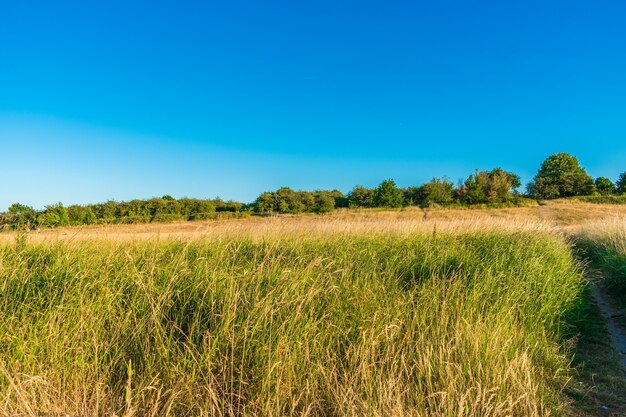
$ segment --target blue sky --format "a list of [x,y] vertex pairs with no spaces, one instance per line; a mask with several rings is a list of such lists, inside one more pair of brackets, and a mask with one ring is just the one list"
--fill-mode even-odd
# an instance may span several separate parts
[[2,152],[0,210],[17,201],[38,207],[60,201],[66,204],[130,199],[164,195],[252,200],[262,191],[287,186],[298,189],[337,188],[347,192],[356,184],[372,186],[389,177],[402,186],[419,184],[435,176],[446,176],[456,181],[476,169],[501,167],[518,173],[528,182],[544,158],[556,151],[575,153],[591,175],[615,177],[626,169],[626,3],[620,0],[496,2],[436,1],[322,1],[176,1],[38,2],[23,0],[0,5],[0,148]]

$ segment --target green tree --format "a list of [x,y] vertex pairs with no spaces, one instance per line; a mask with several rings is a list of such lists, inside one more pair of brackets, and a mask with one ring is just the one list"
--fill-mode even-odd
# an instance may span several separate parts
[[264,192],[256,199],[255,204],[255,211],[261,213],[270,213],[277,210],[276,206],[275,195],[273,192]]
[[488,183],[488,174],[485,172],[477,172],[475,174],[471,174],[464,183],[463,191],[461,199],[465,204],[483,204],[488,202],[486,191]]
[[336,189],[329,192],[334,199],[335,201],[334,207],[335,205],[335,208],[343,208],[348,207],[348,199],[346,195],[345,195],[340,191]]
[[616,192],[620,194],[626,194],[626,172],[624,172],[620,174],[619,178],[616,183]]
[[420,187],[419,188],[418,197],[416,203],[417,203],[423,206],[429,206],[435,204],[446,204],[451,203],[453,199],[454,185],[452,182],[445,178],[440,179],[434,178]]
[[580,195],[589,195],[593,193],[595,188],[593,180],[580,165],[577,158],[567,153],[558,153],[550,156],[543,162],[538,172],[531,183],[528,184],[528,193],[535,198],[550,199]]
[[599,194],[604,195],[610,195],[616,192],[616,188],[615,184],[608,178],[604,177],[597,177],[594,182],[596,190]]
[[37,212],[31,207],[18,203],[13,203],[8,209],[9,218],[5,221],[17,228],[24,229],[29,229],[38,226],[37,221]]
[[403,205],[408,206],[420,205],[421,203],[420,187],[414,186],[410,186],[403,189]]
[[69,216],[66,208],[60,203],[56,203],[58,204],[46,206],[45,211],[41,215],[41,222],[44,226],[49,227],[54,227],[70,225]]
[[356,185],[348,195],[348,207],[373,207],[374,203],[374,191],[375,190],[358,185]]
[[404,199],[403,191],[397,187],[394,181],[389,179],[382,182],[375,190],[373,202],[375,206],[380,207],[384,207],[395,208],[402,207]]
[[323,191],[319,191],[314,193],[315,204],[314,207],[314,212],[319,213],[327,213],[333,211],[335,208],[335,198],[331,192]]
[[488,203],[501,203],[506,202],[512,199],[514,190],[521,185],[520,177],[513,173],[504,171],[500,168],[496,168],[487,173],[487,183],[485,193],[486,194]]
[[94,224],[97,220],[96,217],[91,207],[91,206],[72,205],[66,208],[69,220],[69,224],[74,225]]
[[465,204],[482,204],[505,203],[514,198],[514,189],[520,185],[520,178],[515,174],[505,171],[500,168],[496,168],[490,171],[477,171],[469,177],[457,191],[458,198]]

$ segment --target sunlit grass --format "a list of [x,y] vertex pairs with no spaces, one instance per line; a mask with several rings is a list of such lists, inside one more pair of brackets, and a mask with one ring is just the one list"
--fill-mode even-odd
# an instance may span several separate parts
[[1,250],[0,316],[0,413],[10,415],[65,413],[72,415],[220,415],[403,416],[537,416],[558,413],[562,406],[560,391],[568,381],[568,354],[560,348],[564,316],[579,296],[583,284],[566,243],[547,230],[436,231],[397,233],[382,230],[370,235],[363,231],[259,236],[206,237],[195,241],[92,242],[5,245]]
[[603,282],[607,291],[622,307],[626,307],[626,217],[617,217],[591,223],[583,226],[577,236],[579,245],[585,249],[585,253],[593,263],[596,268],[600,269],[603,273]]

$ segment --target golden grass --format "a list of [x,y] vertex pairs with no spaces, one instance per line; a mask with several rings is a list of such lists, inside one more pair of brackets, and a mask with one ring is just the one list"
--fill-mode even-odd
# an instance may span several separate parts
[[[42,230],[29,233],[28,237],[30,242],[48,242],[99,239],[122,241],[154,239],[191,239],[244,237],[255,238],[290,236],[322,235],[329,233],[386,233],[403,234],[419,232],[446,231],[457,231],[559,229],[572,232],[578,230],[581,225],[615,218],[626,217],[626,205],[591,204],[561,199],[543,206],[494,209],[426,209],[410,208],[402,210],[341,210],[325,215],[284,215],[273,217],[255,217],[236,219],[190,222],[156,223],[150,224],[81,226]],[[0,233],[0,241],[9,243],[15,240],[15,232]]]
[[560,232],[596,227],[626,215],[626,206],[555,202],[546,206],[500,209],[429,209],[338,211],[328,215],[277,216],[203,222],[75,227],[29,232],[26,241],[14,233],[0,233],[0,318],[0,414],[29,416],[74,414],[85,415],[345,416],[487,416],[491,417],[559,415],[565,408],[562,392],[570,376],[568,351],[561,347],[564,317],[580,296],[583,279]]
[[[253,229],[252,238],[209,238],[190,241],[81,241],[35,244],[17,243],[0,247],[0,414],[35,417],[43,415],[118,416],[183,415],[240,416],[398,416],[535,417],[552,415],[563,410],[560,392],[568,382],[568,353],[559,345],[564,317],[579,295],[583,279],[572,260],[568,245],[549,231],[486,231],[480,223],[457,224],[453,230],[411,234],[401,227],[371,235],[369,224],[357,234],[353,225],[345,231],[334,222],[314,229],[328,234],[303,233],[277,237],[265,235],[266,227]],[[289,224],[281,230],[300,230]]]

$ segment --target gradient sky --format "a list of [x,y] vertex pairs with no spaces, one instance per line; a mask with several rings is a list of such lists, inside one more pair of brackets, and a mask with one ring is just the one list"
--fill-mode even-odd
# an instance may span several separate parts
[[0,210],[17,201],[39,208],[58,201],[68,204],[160,196],[219,197],[250,202],[262,191],[288,186],[298,189],[338,189],[347,192],[356,184],[372,186],[389,177],[403,187],[446,175],[455,182],[475,169],[503,168],[520,174],[524,182],[530,180],[543,159],[553,152],[575,153],[591,175],[615,178],[626,169],[626,1],[571,1],[324,1],[84,1],[19,1],[4,1],[0,7],[0,130],[1,174]]

